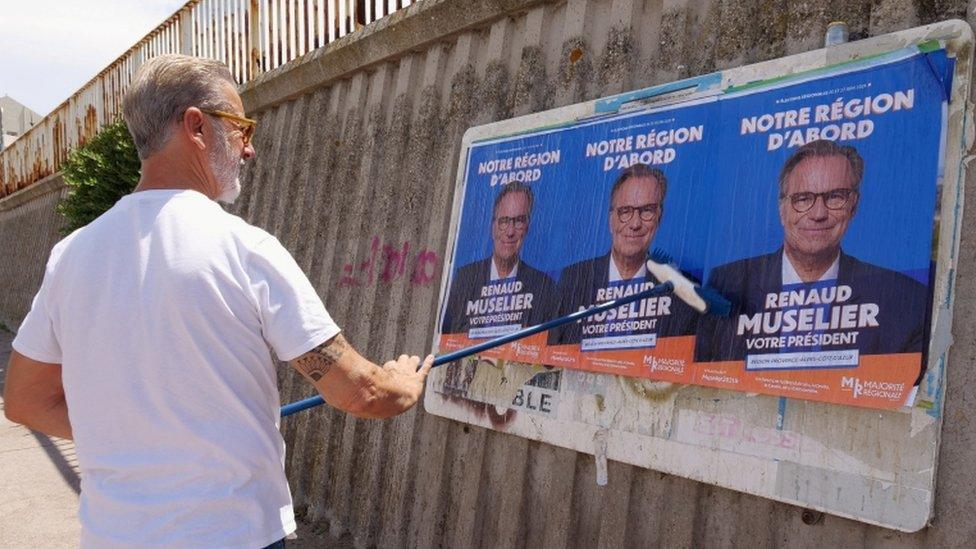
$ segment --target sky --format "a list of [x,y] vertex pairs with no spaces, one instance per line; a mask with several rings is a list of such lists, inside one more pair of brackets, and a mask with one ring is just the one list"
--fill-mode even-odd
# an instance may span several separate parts
[[184,4],[186,0],[0,0],[0,96],[6,94],[43,116],[47,114]]

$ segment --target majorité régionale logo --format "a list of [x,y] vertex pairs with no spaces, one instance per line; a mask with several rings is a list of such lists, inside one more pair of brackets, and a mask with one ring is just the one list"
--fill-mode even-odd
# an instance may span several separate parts
[[903,397],[905,389],[905,383],[900,383],[871,380],[862,380],[856,377],[843,376],[841,380],[841,390],[852,391],[853,398],[865,397],[880,398],[891,400],[898,400]]
[[659,357],[644,355],[643,362],[645,365],[650,367],[650,371],[662,371],[677,374],[684,374],[685,360],[674,358],[659,358]]

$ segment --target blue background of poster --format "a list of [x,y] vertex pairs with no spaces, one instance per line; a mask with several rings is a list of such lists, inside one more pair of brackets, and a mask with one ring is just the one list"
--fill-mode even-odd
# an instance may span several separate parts
[[703,140],[675,145],[676,157],[672,162],[657,165],[669,179],[663,217],[652,245],[669,253],[683,269],[700,276],[705,240],[709,234],[695,217],[685,213],[697,211],[696,203],[701,195],[701,183],[707,175],[710,163],[702,161],[711,155],[709,139],[717,112],[712,101],[705,104],[598,121],[584,125],[472,147],[468,167],[467,184],[454,264],[456,268],[487,257],[491,252],[491,217],[493,201],[503,187],[490,185],[490,174],[478,174],[479,164],[487,161],[558,148],[562,151],[559,165],[542,166],[542,179],[529,183],[535,196],[532,218],[521,256],[529,264],[557,279],[561,269],[575,262],[608,253],[611,243],[608,225],[610,189],[621,170],[616,168],[604,172],[604,157],[584,157],[587,143],[655,130],[702,125],[704,129]]
[[[913,109],[862,117],[874,121],[874,131],[865,139],[838,142],[854,146],[863,158],[865,168],[860,190],[859,207],[842,241],[842,250],[864,261],[899,271],[927,284],[932,245],[932,228],[936,207],[935,181],[937,176],[942,114],[942,90],[924,57],[916,57],[881,67],[757,93],[723,98],[718,135],[718,161],[715,182],[706,193],[713,198],[708,211],[715,212],[705,262],[708,269],[734,260],[776,251],[782,244],[783,236],[778,209],[778,179],[781,168],[795,148],[784,147],[767,152],[768,133],[740,135],[741,118],[827,103],[839,97],[845,100],[916,88]],[[845,88],[853,89],[811,98],[784,102],[780,100]]]
[[[661,129],[704,124],[704,141],[676,146],[676,160],[659,166],[670,179],[664,215],[652,246],[669,252],[681,268],[704,280],[711,268],[734,260],[769,253],[780,247],[783,235],[778,212],[778,173],[794,147],[766,151],[768,132],[739,136],[741,118],[833,101],[915,88],[913,109],[868,116],[874,123],[873,133],[866,139],[839,142],[855,146],[866,162],[859,208],[842,242],[844,251],[868,262],[904,273],[926,284],[931,257],[944,93],[943,75],[922,54],[897,62],[749,93],[727,95],[716,101],[611,117],[555,130],[475,144],[469,150],[466,185],[453,265],[454,269],[491,255],[491,204],[502,186],[489,186],[489,176],[477,174],[479,162],[558,148],[561,152],[560,164],[541,167],[543,178],[531,184],[537,199],[522,254],[524,261],[557,279],[561,269],[577,261],[601,255],[609,249],[610,238],[607,226],[609,190],[619,170],[603,171],[603,158],[584,158],[585,144],[597,140],[647,131],[647,123]],[[807,95],[804,99],[777,103],[783,99]]]

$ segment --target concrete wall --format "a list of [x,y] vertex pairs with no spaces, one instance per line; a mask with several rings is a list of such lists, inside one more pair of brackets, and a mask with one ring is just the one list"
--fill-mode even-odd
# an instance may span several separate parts
[[30,308],[31,302],[42,280],[47,257],[51,249],[61,238],[59,231],[63,223],[63,218],[55,212],[55,207],[66,191],[60,175],[54,175],[29,188],[0,200],[0,279],[2,286],[0,293],[0,321],[11,329],[16,329]]
[[[238,210],[245,218],[276,233],[296,255],[351,341],[377,360],[404,350],[422,352],[430,342],[461,135],[469,126],[820,47],[827,22],[845,18],[856,37],[879,34],[951,17],[966,17],[966,2],[796,2],[580,0],[565,2],[423,2],[378,28],[308,57],[251,85],[244,94],[248,110],[259,115],[258,158],[247,170],[247,189]],[[288,469],[299,512],[335,534],[350,533],[361,546],[734,546],[965,545],[973,535],[974,434],[965,414],[972,399],[967,369],[976,351],[969,338],[958,337],[952,358],[935,525],[918,534],[906,535],[830,516],[808,526],[798,508],[620,464],[611,464],[609,487],[597,488],[592,457],[427,415],[418,410],[389,422],[359,421],[325,408],[285,420],[283,427],[290,449]],[[962,243],[967,260],[960,271],[956,334],[972,334],[976,241],[968,239]],[[283,398],[288,401],[309,395],[309,389],[286,369],[282,371]]]
[[[891,0],[867,2],[569,0],[561,2],[501,1],[425,1],[357,37],[319,51],[254,83],[243,93],[249,112],[259,115],[258,158],[249,166],[239,214],[277,234],[299,259],[352,343],[377,360],[401,351],[422,352],[430,342],[440,279],[424,277],[431,261],[443,261],[461,135],[469,126],[820,47],[828,21],[846,19],[856,39],[968,14],[966,2]],[[668,546],[953,546],[968,545],[976,532],[973,492],[976,430],[967,417],[976,397],[965,376],[974,359],[976,240],[965,230],[956,319],[935,525],[917,534],[906,535],[830,516],[807,526],[801,509],[614,462],[608,487],[596,487],[593,457],[411,411],[390,422],[359,421],[324,407],[283,421],[290,450],[288,470],[299,513],[335,534],[350,533],[360,546]],[[285,369],[281,380],[284,401],[309,396],[309,387]],[[965,219],[971,227],[976,210],[969,208]]]
[[[431,340],[461,135],[469,126],[817,48],[829,20],[846,19],[856,39],[944,19],[972,17],[966,0],[801,1],[797,0],[423,0],[407,10],[256,80],[243,93],[247,109],[261,120],[255,143],[259,156],[247,166],[244,192],[234,211],[274,233],[292,251],[355,346],[377,361],[402,351],[423,353]],[[286,419],[281,426],[289,444],[288,472],[299,513],[323,529],[352,536],[358,546],[536,547],[727,546],[967,546],[976,538],[976,424],[970,418],[976,398],[968,373],[976,358],[976,234],[963,230],[958,295],[934,525],[912,536],[829,516],[804,515],[799,508],[613,462],[608,487],[596,487],[593,457],[412,411],[388,422],[359,421],[324,407]],[[0,266],[4,281],[36,287],[54,225],[38,212],[47,211],[49,198],[40,198],[13,211],[0,211],[0,247],[20,260]],[[284,402],[308,396],[311,388],[284,367],[279,375]],[[0,311],[24,311],[31,291],[5,295]],[[966,227],[976,226],[976,208],[966,210]]]

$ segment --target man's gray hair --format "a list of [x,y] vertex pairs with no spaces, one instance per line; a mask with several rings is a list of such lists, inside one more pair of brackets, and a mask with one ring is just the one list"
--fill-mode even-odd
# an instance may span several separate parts
[[227,82],[237,86],[228,67],[219,61],[182,55],[170,54],[154,57],[143,64],[134,77],[123,99],[123,115],[136,147],[140,159],[144,160],[160,150],[170,137],[175,122],[180,121],[185,111],[191,107],[212,110],[232,110],[231,106],[222,94],[222,83]]

